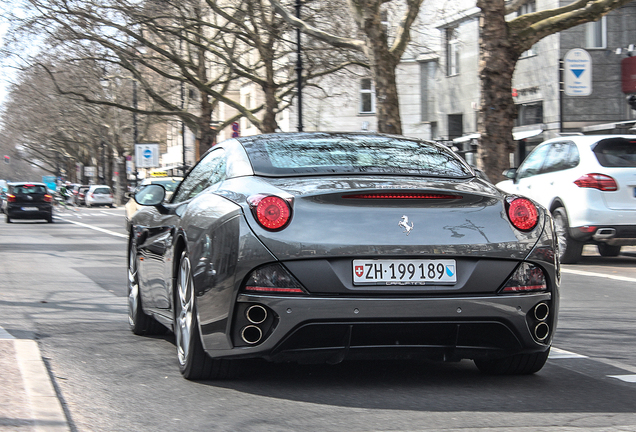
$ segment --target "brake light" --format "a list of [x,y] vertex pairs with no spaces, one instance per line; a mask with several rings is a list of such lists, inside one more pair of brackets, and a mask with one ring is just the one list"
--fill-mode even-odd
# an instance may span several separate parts
[[545,275],[541,268],[531,263],[524,262],[516,268],[516,270],[504,286],[501,292],[504,293],[517,293],[541,291],[547,290],[547,285]]
[[614,191],[619,190],[616,181],[611,177],[603,174],[595,173],[591,173],[582,176],[574,182],[578,187],[585,188],[590,188],[597,189],[603,191]]
[[529,231],[536,227],[538,220],[538,212],[536,206],[529,199],[523,198],[515,198],[508,204],[508,216],[513,225],[518,229],[524,231]]
[[44,197],[44,201],[47,202],[52,202],[52,196],[48,194],[45,194]]
[[291,218],[291,208],[289,202],[277,196],[269,195],[259,195],[248,197],[248,202],[256,219],[261,226],[266,229],[272,231],[280,230],[286,227]]
[[306,294],[301,284],[280,264],[271,264],[255,270],[250,274],[246,281],[243,291],[248,292],[262,293]]
[[344,195],[343,198],[352,199],[460,199],[463,197],[459,195],[444,194],[426,193],[364,193],[360,194]]
[[6,197],[7,197],[7,201],[10,202],[15,202],[16,198],[15,195],[11,194],[7,194]]

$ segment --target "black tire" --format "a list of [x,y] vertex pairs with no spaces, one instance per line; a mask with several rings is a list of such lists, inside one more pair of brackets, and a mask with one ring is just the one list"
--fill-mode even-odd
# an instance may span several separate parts
[[580,260],[584,244],[583,242],[576,240],[569,235],[569,221],[567,213],[563,207],[560,207],[555,209],[552,213],[554,219],[558,241],[560,261],[565,264],[569,264],[576,263]]
[[550,348],[544,352],[531,354],[519,354],[497,359],[487,360],[474,360],[475,364],[479,370],[483,373],[491,375],[527,375],[537,373],[545,364],[549,356]]
[[131,239],[130,244],[128,258],[129,262],[128,271],[128,285],[127,289],[128,299],[128,320],[131,331],[137,335],[154,335],[165,334],[167,329],[152,317],[144,313],[142,306],[138,275],[137,273],[138,269],[137,265],[136,248]]
[[48,219],[46,219],[48,223],[53,223],[53,217],[51,213],[47,218]]
[[599,254],[604,257],[615,257],[619,255],[621,250],[621,246],[616,246],[610,245],[603,243],[599,243],[597,246]]
[[12,221],[7,212],[6,217],[6,223],[12,223]]
[[196,299],[192,277],[190,260],[185,250],[181,256],[176,277],[175,298],[175,313],[173,329],[174,329],[178,360],[181,374],[188,380],[199,380],[224,379],[233,377],[237,371],[237,362],[224,359],[213,359],[206,354],[201,341],[196,308]]

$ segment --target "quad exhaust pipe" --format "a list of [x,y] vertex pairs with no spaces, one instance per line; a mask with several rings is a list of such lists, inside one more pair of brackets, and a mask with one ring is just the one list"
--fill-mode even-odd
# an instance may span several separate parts
[[545,322],[541,322],[535,326],[534,330],[534,334],[535,338],[539,341],[544,341],[548,336],[550,332],[550,328]]
[[535,318],[539,321],[543,321],[546,320],[549,314],[549,306],[545,303],[540,303],[534,307],[534,314]]
[[545,341],[548,337],[550,333],[550,328],[546,321],[550,313],[550,309],[547,303],[543,302],[536,305],[533,310],[533,314],[535,319],[539,322],[535,325],[533,330],[535,339],[540,342]]
[[252,305],[247,309],[245,313],[246,317],[250,323],[255,324],[259,324],[263,323],[266,319],[268,314],[266,308],[260,305]]
[[244,342],[251,345],[258,343],[262,338],[263,334],[261,329],[255,325],[248,325],[243,328],[241,332],[241,337]]

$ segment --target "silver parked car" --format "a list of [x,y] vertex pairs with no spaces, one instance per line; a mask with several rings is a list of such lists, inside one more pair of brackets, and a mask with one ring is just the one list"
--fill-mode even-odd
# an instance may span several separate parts
[[186,176],[168,203],[164,201],[166,190],[160,185],[148,185],[134,195],[141,208],[131,219],[128,253],[128,293],[129,323],[134,334],[145,335],[169,329],[175,333],[180,372],[188,379],[209,379],[230,377],[244,358],[262,358],[273,361],[333,362],[365,358],[418,358],[448,361],[472,358],[482,372],[503,374],[529,374],[540,370],[546,361],[556,326],[559,302],[559,274],[555,235],[551,215],[528,199],[504,194],[479,176],[457,155],[440,144],[397,136],[355,133],[290,133],[230,139],[213,147]]

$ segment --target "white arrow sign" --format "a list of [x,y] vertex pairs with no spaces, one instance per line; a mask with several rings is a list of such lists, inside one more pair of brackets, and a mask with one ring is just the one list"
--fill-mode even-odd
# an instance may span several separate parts
[[589,96],[592,92],[592,60],[590,55],[585,49],[576,48],[568,51],[564,57],[564,90],[566,96]]

